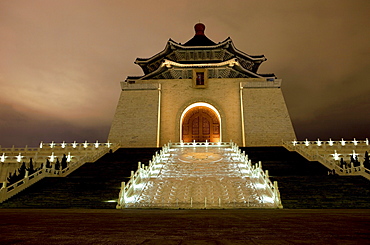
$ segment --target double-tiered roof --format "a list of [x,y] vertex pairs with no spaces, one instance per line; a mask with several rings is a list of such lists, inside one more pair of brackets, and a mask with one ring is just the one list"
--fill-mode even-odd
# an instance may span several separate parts
[[222,42],[216,43],[209,39],[204,33],[205,29],[204,24],[199,23],[195,25],[195,36],[184,44],[178,43],[170,39],[167,43],[163,51],[149,58],[137,58],[135,62],[142,68],[144,75],[139,77],[128,77],[129,80],[164,79],[185,79],[192,78],[192,69],[197,68],[204,68],[208,69],[208,78],[274,78],[275,74],[258,74],[257,71],[261,63],[266,60],[265,55],[249,55],[237,49],[229,37]]

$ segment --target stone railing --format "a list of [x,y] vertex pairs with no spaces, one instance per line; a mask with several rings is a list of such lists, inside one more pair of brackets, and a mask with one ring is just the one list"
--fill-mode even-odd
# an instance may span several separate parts
[[[0,204],[15,195],[27,188],[33,184],[46,177],[66,177],[81,166],[87,162],[94,162],[103,156],[110,151],[114,152],[120,147],[119,144],[109,144],[109,149],[108,147],[102,148],[93,152],[88,152],[91,153],[78,158],[78,160],[70,162],[64,169],[59,170],[55,169],[55,164],[51,165],[51,168],[47,168],[45,163],[43,166],[43,168],[30,175],[28,171],[26,170],[24,178],[8,186],[7,181],[4,181],[0,190]],[[23,150],[26,148],[19,148],[19,150]]]
[[214,147],[218,147],[222,146],[227,147],[232,146],[233,142],[232,141],[228,142],[194,142],[196,141],[190,142],[184,142],[180,141],[182,142],[177,142],[175,143],[169,142],[167,147],[190,147],[199,146]]
[[[370,180],[370,170],[366,168],[360,160],[360,166],[354,166],[352,161],[349,166],[341,166],[340,162],[341,158],[348,161],[351,157],[355,156],[358,157],[363,154],[364,157],[366,151],[368,152],[370,151],[370,147],[368,139],[362,141],[358,141],[355,139],[351,141],[346,141],[342,139],[341,141],[319,141],[321,140],[313,141],[308,141],[307,139],[304,141],[287,141],[283,142],[283,146],[290,151],[295,151],[310,161],[317,161],[326,167],[331,171],[335,171],[336,174],[341,175],[360,175]],[[361,153],[362,154],[356,153],[356,151]]]
[[[156,153],[150,161],[148,166],[146,166],[140,162],[138,164],[138,168],[136,172],[132,171],[130,179],[127,183],[123,182],[121,184],[121,188],[117,202],[117,209],[121,209],[126,207],[135,208],[153,208],[152,204],[135,203],[135,190],[139,189],[144,187],[150,178],[158,178],[163,167],[168,161],[170,157],[169,153],[171,148],[186,147],[230,147],[234,153],[233,159],[239,163],[238,165],[241,172],[251,172],[251,177],[254,181],[259,183],[259,187],[256,187],[258,193],[258,188],[262,188],[270,202],[274,203],[274,207],[283,208],[280,197],[277,182],[272,183],[269,178],[268,171],[263,172],[261,162],[255,165],[251,165],[251,161],[245,153],[242,153],[238,146],[232,142],[227,143],[223,142],[219,143],[210,143],[200,142],[182,143],[169,143],[168,145],[164,145],[161,151]],[[266,203],[263,199],[258,203],[250,202],[248,199],[247,204],[244,204],[235,202],[227,203],[223,203],[220,197],[216,205],[209,203],[206,197],[204,199],[204,203],[195,203],[191,196],[188,202],[163,203],[155,208],[181,208],[190,209],[213,208],[263,208],[267,207],[271,208],[271,204]],[[262,199],[264,195],[261,195]]]
[[0,147],[0,163],[20,163],[28,160],[32,158],[34,162],[41,160],[51,159],[56,159],[58,154],[60,157],[61,155],[71,153],[74,158],[90,154],[103,148],[111,148],[117,145],[109,142],[105,143],[101,143],[97,141],[93,143],[89,143],[86,141],[82,143],[72,142],[74,143],[64,143],[66,142],[58,143],[53,142],[49,143],[45,143],[41,142],[39,147],[28,147],[28,146],[21,148],[12,147],[10,148],[4,148]]

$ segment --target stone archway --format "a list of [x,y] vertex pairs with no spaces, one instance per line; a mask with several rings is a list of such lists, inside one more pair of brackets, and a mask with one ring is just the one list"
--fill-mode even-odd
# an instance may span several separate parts
[[181,139],[185,142],[190,142],[194,141],[199,142],[206,142],[204,141],[213,142],[219,142],[221,139],[220,128],[220,119],[218,114],[213,107],[208,104],[204,103],[196,103],[189,107],[184,111],[181,124],[182,128],[181,133],[182,131]]

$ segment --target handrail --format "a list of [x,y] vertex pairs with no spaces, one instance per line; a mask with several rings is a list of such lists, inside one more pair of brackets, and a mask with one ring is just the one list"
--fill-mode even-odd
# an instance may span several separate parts
[[[357,175],[362,176],[370,180],[370,171],[363,166],[361,163],[360,166],[353,166],[346,168],[341,167],[339,161],[334,161],[336,160],[326,158],[325,155],[319,154],[319,150],[327,150],[328,148],[331,150],[336,150],[346,148],[352,151],[354,146],[356,150],[365,148],[365,150],[370,150],[370,148],[368,140],[362,141],[356,145],[349,145],[342,142],[350,142],[342,140],[343,141],[332,141],[329,146],[329,141],[325,141],[319,146],[317,141],[291,141],[293,142],[285,141],[283,143],[283,147],[290,151],[295,151],[305,158],[310,161],[317,161],[319,162],[330,170],[334,170],[336,174],[343,175]],[[329,155],[334,155],[333,153]]]
[[76,162],[72,162],[65,168],[61,170],[55,170],[54,167],[50,168],[46,168],[46,164],[43,168],[28,176],[28,172],[27,170],[24,178],[8,186],[6,182],[4,182],[2,188],[0,188],[0,204],[15,195],[27,188],[33,184],[46,177],[65,177],[72,173],[75,170],[87,162],[93,162],[97,160],[107,153],[111,150],[116,151],[121,146],[118,144],[114,144],[113,147],[107,148],[103,148],[94,154],[90,155],[86,155],[80,158]]

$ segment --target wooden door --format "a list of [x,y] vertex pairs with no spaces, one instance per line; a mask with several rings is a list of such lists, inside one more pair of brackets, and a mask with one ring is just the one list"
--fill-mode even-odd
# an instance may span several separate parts
[[184,117],[182,125],[182,134],[183,132],[182,138],[184,142],[191,142],[195,140],[197,142],[206,142],[204,141],[213,142],[218,142],[220,139],[220,124],[217,116],[215,112],[209,108],[204,106],[200,106],[192,109],[187,112]]

